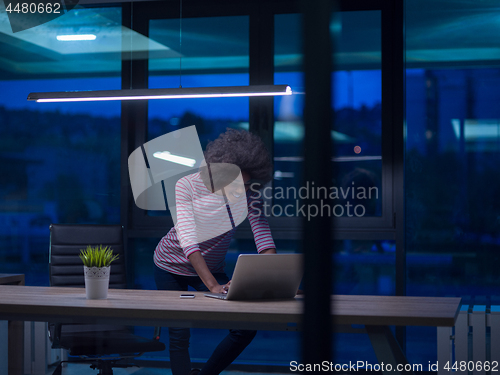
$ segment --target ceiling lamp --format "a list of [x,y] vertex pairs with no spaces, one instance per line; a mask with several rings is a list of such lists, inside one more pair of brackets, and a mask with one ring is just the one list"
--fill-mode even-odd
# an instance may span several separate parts
[[93,101],[134,100],[168,99],[185,98],[204,98],[229,97],[279,96],[291,95],[292,91],[289,85],[258,85],[254,86],[237,86],[215,87],[184,88],[156,89],[103,90],[93,91],[76,91],[54,92],[29,93],[27,101],[46,102],[70,102]]
[[[133,100],[172,99],[183,98],[207,98],[230,97],[251,97],[274,96],[292,95],[292,91],[289,85],[266,85],[244,86],[209,87],[187,88],[182,88],[182,0],[180,0],[180,11],[179,44],[180,48],[179,69],[179,88],[141,89],[74,91],[29,93],[27,101],[46,102],[71,102]],[[67,35],[57,40],[72,40],[73,35]],[[132,37],[131,40],[131,61],[133,61],[132,56]]]
[[59,41],[92,41],[96,39],[96,35],[92,34],[81,34],[77,35],[57,35],[56,38]]

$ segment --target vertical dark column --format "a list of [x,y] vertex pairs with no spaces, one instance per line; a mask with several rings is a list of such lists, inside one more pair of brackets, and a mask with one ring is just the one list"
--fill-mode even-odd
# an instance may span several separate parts
[[438,79],[430,70],[426,70],[425,74],[426,94],[426,133],[425,133],[427,149],[427,157],[432,158],[437,156],[438,149],[439,116],[439,96]]
[[474,78],[472,74],[472,72],[467,72],[466,79],[466,119],[475,119],[475,113],[476,101],[477,101],[475,93],[474,84]]
[[[388,128],[391,129],[393,146],[393,197],[396,252],[395,268],[396,288],[396,295],[401,296],[406,295],[406,281],[407,275],[405,237],[405,153],[405,95],[405,35],[404,10],[405,0],[392,0],[385,3],[382,15],[382,54],[383,64],[390,64],[389,71],[384,70],[384,74],[389,74],[389,80],[383,80],[383,84],[389,84],[390,94],[382,100],[388,99],[392,114]],[[396,331],[396,337],[403,351],[405,350],[406,332],[405,327],[397,326]]]
[[[133,219],[135,215],[144,214],[135,205],[131,188],[128,167],[128,157],[132,151],[141,146],[146,141],[148,101],[122,101],[121,110],[121,190],[120,220],[125,232],[125,243],[127,276],[129,286],[134,285],[134,277],[133,258],[129,253],[131,248],[129,235],[130,229],[134,226]],[[141,59],[135,59],[133,48],[133,43],[129,35],[122,35],[122,89],[139,89],[148,87],[148,56],[141,55]],[[126,3],[122,5],[122,25],[148,37],[148,22],[141,14],[140,4]]]
[[[470,225],[467,218],[472,216],[471,208],[472,206],[469,201],[469,191],[470,181],[474,180],[474,173],[478,164],[478,160],[479,152],[474,152],[473,149],[467,152],[467,141],[465,135],[465,122],[469,119],[476,119],[475,111],[477,99],[475,92],[473,71],[467,70],[465,73],[465,114],[464,118],[460,119],[460,129],[459,152],[458,158],[460,169],[457,171],[459,176],[460,185],[459,199],[458,203],[461,211],[463,212],[462,217],[463,223],[462,225],[466,227]],[[470,175],[472,179],[468,179]]]
[[[331,43],[329,27],[331,15],[331,0],[304,0],[302,4],[303,10],[303,33],[305,84],[305,98],[304,121],[305,128],[304,151],[304,185],[319,187],[324,186],[328,189],[332,184],[332,144],[331,137],[332,121],[331,98],[331,73],[332,69],[331,52]],[[303,321],[303,363],[319,363],[330,360],[332,351],[331,293],[332,277],[332,218],[328,215],[321,215],[321,203],[331,206],[329,201],[313,199],[311,193],[308,198],[302,201],[305,206],[306,215],[303,226],[304,230],[303,245],[305,264],[304,284],[305,302]],[[314,217],[307,217],[308,210],[313,211],[316,206],[320,213]]]
[[[249,27],[249,33],[250,37],[249,46],[249,85],[265,85],[274,83],[274,14],[266,10],[267,6],[259,4],[250,14]],[[262,138],[270,154],[273,155],[274,107],[274,97],[249,97],[249,130]]]

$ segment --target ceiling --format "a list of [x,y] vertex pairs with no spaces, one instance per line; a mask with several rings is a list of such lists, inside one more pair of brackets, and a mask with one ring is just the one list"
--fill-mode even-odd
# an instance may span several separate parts
[[[13,34],[2,2],[0,2],[0,79],[20,79],[49,78],[80,75],[103,76],[120,76],[122,59],[139,59],[148,56],[151,75],[178,74],[181,55],[183,70],[188,74],[192,72],[248,72],[248,16],[207,18],[183,19],[182,34],[182,46],[179,42],[179,20],[151,20],[149,38],[121,26],[121,7],[92,8],[76,8],[65,15],[43,25]],[[482,65],[497,65],[500,60],[500,45],[497,40],[500,33],[500,2],[491,0],[406,0],[406,59],[408,67],[458,67]],[[331,32],[337,39],[334,57],[338,70],[380,69],[381,50],[380,11],[364,11],[360,12],[345,12],[332,19]],[[300,15],[276,15],[275,36],[275,63],[277,71],[298,71],[302,60]],[[58,35],[83,34],[96,35],[96,40],[65,42],[57,40]]]

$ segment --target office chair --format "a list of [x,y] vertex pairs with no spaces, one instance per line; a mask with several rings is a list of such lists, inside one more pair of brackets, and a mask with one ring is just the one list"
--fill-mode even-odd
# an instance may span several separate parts
[[[79,356],[80,358],[60,362],[52,375],[61,375],[63,362],[79,362],[90,363],[91,369],[98,369],[100,375],[113,375],[113,367],[128,367],[136,365],[128,361],[146,352],[165,351],[165,345],[159,341],[160,328],[155,328],[153,339],[149,339],[134,335],[129,327],[112,325],[67,324],[49,323],[49,336],[53,349],[68,349],[70,356]],[[50,244],[49,265],[50,285],[61,287],[85,287],[83,265],[79,257],[80,249],[85,248],[89,245],[95,246],[99,245],[108,246],[113,249],[114,254],[119,254],[119,259],[112,262],[109,288],[126,289],[126,263],[123,236],[123,228],[118,225],[70,225],[50,224]]]

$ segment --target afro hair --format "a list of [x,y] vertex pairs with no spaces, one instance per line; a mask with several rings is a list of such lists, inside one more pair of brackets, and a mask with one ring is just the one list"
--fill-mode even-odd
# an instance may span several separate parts
[[205,159],[207,163],[228,163],[236,165],[243,171],[249,174],[252,180],[258,180],[263,185],[270,181],[272,177],[272,167],[270,155],[261,139],[256,135],[244,130],[237,130],[228,128],[226,132],[220,134],[218,138],[208,144],[205,153]]

